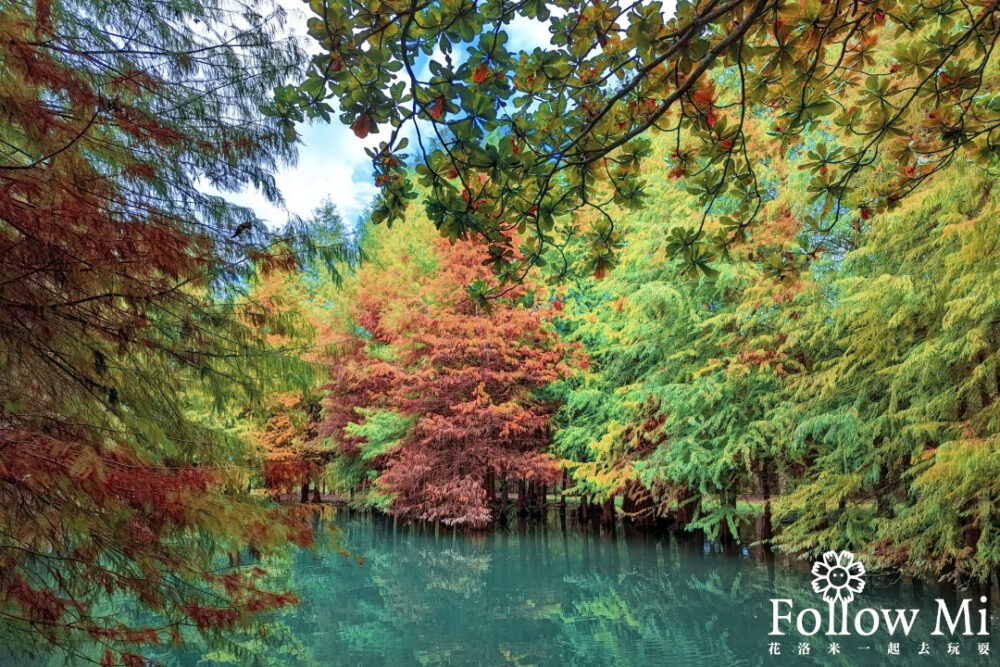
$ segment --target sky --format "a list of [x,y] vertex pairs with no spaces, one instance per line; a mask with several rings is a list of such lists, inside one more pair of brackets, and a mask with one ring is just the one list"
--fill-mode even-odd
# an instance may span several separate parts
[[[346,222],[355,223],[378,191],[373,182],[371,162],[364,149],[374,146],[388,134],[384,130],[361,140],[335,115],[330,123],[319,122],[300,125],[298,129],[301,139],[297,163],[280,169],[275,175],[276,184],[284,196],[286,211],[272,205],[256,190],[246,190],[240,193],[224,193],[225,197],[235,203],[253,208],[268,225],[282,226],[292,214],[305,218],[327,197],[336,205]],[[508,27],[508,49],[515,51],[551,46],[548,24],[518,16]],[[276,0],[288,13],[288,27],[293,34],[305,35],[308,5],[301,0]],[[314,40],[306,39],[307,47],[314,52],[319,49]],[[663,8],[672,13],[673,2],[667,0]]]

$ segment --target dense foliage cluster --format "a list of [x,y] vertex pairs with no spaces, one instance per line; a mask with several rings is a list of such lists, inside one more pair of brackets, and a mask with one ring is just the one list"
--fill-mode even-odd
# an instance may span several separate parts
[[679,523],[725,537],[754,516],[766,523],[761,536],[794,553],[846,548],[866,555],[870,562],[916,574],[944,575],[959,581],[988,578],[998,564],[997,407],[1000,392],[995,288],[996,252],[994,176],[968,163],[911,197],[904,206],[866,223],[860,217],[825,237],[823,251],[811,260],[812,270],[776,279],[756,260],[770,248],[785,253],[803,252],[802,175],[776,168],[786,187],[766,208],[775,236],[755,235],[726,261],[717,262],[715,279],[690,279],[683,264],[663,258],[662,238],[696,211],[696,201],[662,181],[656,206],[621,219],[630,242],[622,251],[622,263],[602,281],[579,278],[568,292],[566,320],[557,324],[568,339],[582,342],[591,360],[590,371],[566,383],[555,439],[555,454],[580,463],[574,473],[583,491],[601,494],[621,493],[636,481],[654,496],[659,513],[687,517]]
[[[600,271],[614,262],[611,205],[639,208],[651,201],[640,162],[650,154],[650,131],[671,134],[670,172],[697,196],[701,215],[672,231],[667,251],[680,255],[691,270],[706,270],[711,259],[743,239],[758,220],[772,185],[765,177],[770,155],[794,150],[817,130],[836,140],[808,148],[813,177],[802,194],[817,204],[804,223],[823,232],[849,212],[885,210],[956,158],[995,159],[1000,115],[994,48],[1000,29],[996,0],[682,0],[678,2],[450,0],[437,1],[312,0],[309,32],[321,48],[301,86],[280,88],[269,111],[288,126],[305,117],[331,118],[330,97],[337,101],[340,119],[360,137],[385,127],[386,137],[371,153],[380,194],[373,212],[374,221],[398,220],[416,195],[414,181],[427,190],[424,209],[437,228],[450,239],[474,233],[489,239],[491,263],[499,276],[519,276],[572,236],[560,219],[573,212],[595,213],[587,228],[590,268]],[[551,45],[529,51],[511,50],[508,35],[539,20],[548,27]],[[894,172],[875,187],[859,188],[859,178],[887,155],[894,160]],[[415,174],[409,172],[407,146],[418,148]],[[518,229],[521,253],[513,253],[512,229]],[[750,146],[767,138],[763,152]]]
[[468,290],[469,284],[490,279],[482,249],[466,243],[452,245],[443,240],[417,248],[413,257],[393,242],[374,255],[376,264],[359,272],[353,299],[358,342],[351,357],[339,366],[328,389],[327,420],[319,429],[339,444],[337,481],[399,517],[481,528],[491,523],[497,486],[503,489],[528,480],[537,483],[553,483],[560,473],[545,451],[549,441],[549,406],[536,392],[566,374],[569,351],[558,340],[547,319],[552,315],[535,286],[520,283],[499,300],[483,306]]
[[[257,104],[301,62],[298,45],[277,38],[282,14],[234,4],[169,0],[155,4],[64,0],[0,3],[0,364],[0,635],[7,650],[59,647],[77,659],[140,665],[136,645],[181,640],[193,629],[210,635],[244,623],[256,612],[292,604],[295,596],[271,590],[245,557],[288,544],[312,544],[311,525],[298,510],[277,510],[264,496],[248,492],[258,459],[235,427],[236,417],[261,397],[264,381],[277,377],[288,389],[313,382],[302,362],[267,345],[266,332],[295,328],[290,318],[265,312],[243,294],[249,274],[294,267],[289,235],[269,233],[253,213],[205,192],[205,185],[227,190],[254,184],[278,202],[271,171],[294,155],[279,126],[258,113]],[[121,604],[136,611],[132,614],[113,613]]]
[[[309,30],[322,48],[301,86],[279,88],[268,112],[285,123],[332,116],[331,98],[358,138],[386,128],[372,155],[379,195],[370,218],[375,223],[408,217],[409,234],[423,238],[428,222],[447,239],[473,242],[500,281],[468,277],[470,295],[484,308],[534,274],[547,280],[554,329],[585,352],[581,369],[543,388],[528,380],[522,388],[558,401],[549,451],[571,475],[572,493],[603,501],[624,494],[624,514],[729,537],[756,518],[760,537],[794,552],[850,547],[875,562],[909,572],[982,579],[999,563],[994,402],[1000,392],[992,283],[995,250],[990,225],[999,115],[995,50],[1000,21],[993,1],[681,1],[672,12],[658,3],[488,2],[369,3],[313,1]],[[384,456],[402,459],[423,419],[403,407],[424,397],[408,382],[416,344],[423,373],[438,371],[421,325],[406,321],[428,309],[402,286],[421,282],[413,262],[389,257],[377,279],[361,278],[358,324],[373,339],[350,373],[371,384],[359,398],[356,379],[335,378],[326,410],[338,427],[322,435],[370,456],[374,469],[336,467],[331,475],[355,489],[382,479],[383,507],[407,517],[441,518],[426,509],[403,511],[403,478],[383,472]],[[528,20],[547,24],[552,49],[509,50],[509,33]],[[415,489],[432,490],[430,459],[415,457],[405,475],[423,476]],[[448,498],[467,497],[471,487],[456,485]],[[466,394],[443,408],[472,405]],[[404,151],[415,140],[416,159]]]

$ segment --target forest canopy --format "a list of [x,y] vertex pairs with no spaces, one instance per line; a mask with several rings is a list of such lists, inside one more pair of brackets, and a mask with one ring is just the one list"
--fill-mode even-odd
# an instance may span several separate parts
[[[379,194],[371,217],[378,223],[399,220],[422,188],[425,213],[449,239],[477,235],[487,239],[493,270],[504,279],[518,279],[577,234],[589,239],[591,269],[600,274],[614,263],[617,237],[610,206],[640,208],[648,203],[648,182],[638,167],[650,153],[653,132],[670,135],[669,173],[699,200],[699,214],[688,225],[673,229],[665,252],[681,255],[691,271],[711,271],[710,262],[741,241],[756,224],[769,225],[761,210],[777,185],[767,179],[766,168],[772,154],[795,152],[808,136],[823,135],[803,162],[813,175],[802,195],[817,204],[804,223],[820,238],[843,218],[865,217],[893,207],[913,189],[958,158],[987,162],[997,157],[1000,114],[994,47],[1000,28],[994,0],[806,0],[682,0],[672,7],[660,2],[455,0],[440,2],[310,0],[309,34],[321,46],[300,86],[279,88],[269,111],[293,133],[296,120],[337,116],[361,138],[384,127],[384,138],[371,152]],[[539,20],[549,26],[551,46],[521,52],[508,49],[511,26]],[[863,174],[888,156],[896,167],[859,187]],[[579,229],[566,221],[573,212],[594,212],[591,223]],[[518,230],[519,253],[507,232]],[[797,263],[776,255],[777,264]]]
[[[995,291],[997,196],[991,174],[973,163],[955,166],[870,225],[846,225],[827,235],[806,271],[777,278],[759,258],[801,251],[810,175],[787,161],[774,161],[767,174],[787,185],[764,210],[770,222],[715,265],[715,275],[691,275],[684,261],[663,253],[665,239],[699,213],[699,200],[668,177],[670,142],[657,138],[642,170],[650,181],[651,203],[640,211],[612,210],[625,238],[618,264],[598,279],[589,269],[587,240],[579,237],[561,251],[569,270],[554,258],[531,279],[484,303],[475,298],[493,278],[483,264],[486,244],[435,239],[433,224],[416,208],[401,227],[364,226],[360,243],[371,263],[348,276],[331,301],[313,300],[315,317],[333,327],[342,355],[331,360],[321,408],[297,436],[306,462],[315,450],[324,452],[323,466],[293,481],[318,480],[356,506],[399,517],[476,528],[533,515],[548,497],[570,496],[583,517],[604,523],[617,517],[636,527],[700,532],[715,539],[757,542],[797,555],[849,548],[873,567],[964,582],[989,579],[998,561],[997,400],[1000,396],[1000,332]],[[513,446],[534,457],[532,465],[510,464]]]

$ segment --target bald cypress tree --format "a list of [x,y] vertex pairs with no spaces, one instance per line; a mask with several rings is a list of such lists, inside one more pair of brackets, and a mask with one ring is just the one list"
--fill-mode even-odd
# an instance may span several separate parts
[[804,315],[788,335],[797,340],[813,363],[792,389],[787,417],[793,429],[792,457],[807,468],[781,506],[783,516],[793,519],[780,538],[786,548],[854,548],[885,565],[911,572],[949,576],[959,581],[986,578],[1000,560],[997,480],[1000,379],[1000,304],[995,296],[1000,240],[994,223],[999,203],[991,177],[971,165],[963,165],[894,212],[884,215],[843,259],[839,267],[800,295],[797,307]]
[[[283,14],[269,5],[171,0],[134,2],[41,0],[0,4],[0,361],[0,629],[5,645],[15,650],[47,644],[112,663],[137,662],[137,645],[181,639],[187,626],[211,635],[249,621],[254,612],[284,606],[295,599],[262,586],[259,571],[243,568],[218,569],[220,556],[262,552],[272,545],[312,542],[309,525],[247,493],[253,467],[245,444],[210,415],[251,408],[265,380],[277,377],[308,379],[300,363],[268,348],[266,336],[294,325],[268,313],[243,293],[252,274],[294,265],[294,233],[275,235],[252,213],[206,191],[257,187],[274,202],[280,201],[270,171],[295,155],[278,125],[258,114],[258,103],[301,61],[298,46],[279,35]],[[97,612],[110,597],[155,613],[148,626]]]

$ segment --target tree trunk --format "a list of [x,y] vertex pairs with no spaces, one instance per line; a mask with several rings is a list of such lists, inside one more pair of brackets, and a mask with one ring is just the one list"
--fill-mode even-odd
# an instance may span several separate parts
[[754,492],[763,502],[763,510],[756,515],[755,522],[755,540],[759,542],[769,540],[773,537],[771,503],[772,491],[770,467],[766,461],[754,466],[753,475]]
[[503,521],[506,521],[508,512],[509,501],[508,488],[508,483],[505,478],[500,480],[500,492],[501,496],[500,501],[500,512]]
[[486,498],[486,505],[492,516],[497,512],[495,506],[496,486],[495,471],[489,468],[484,475],[483,485]]
[[723,543],[730,543],[734,541],[734,537],[730,528],[729,520],[723,520],[719,525],[718,540]]
[[633,525],[634,517],[634,507],[635,505],[632,494],[633,484],[631,481],[626,483],[623,489],[623,500],[622,505],[623,517],[622,522],[624,527],[630,527]]
[[[964,545],[968,548],[975,554],[982,534],[982,530],[980,526],[973,522],[974,519],[966,522],[963,531],[963,537]],[[964,510],[969,511],[974,507],[976,501],[971,501],[965,505]]]
[[606,499],[602,506],[601,518],[601,522],[604,527],[610,528],[614,528],[615,524],[615,497],[613,495]]
[[301,488],[300,503],[307,503],[309,500],[309,480],[307,480],[302,483]]
[[560,502],[560,513],[561,517],[565,517],[566,511],[566,492],[568,475],[564,468],[562,476],[562,482]]
[[678,530],[685,530],[693,518],[693,513],[691,507],[692,503],[689,502],[691,496],[690,491],[686,485],[680,489],[678,496],[678,507],[676,513],[676,526]]

